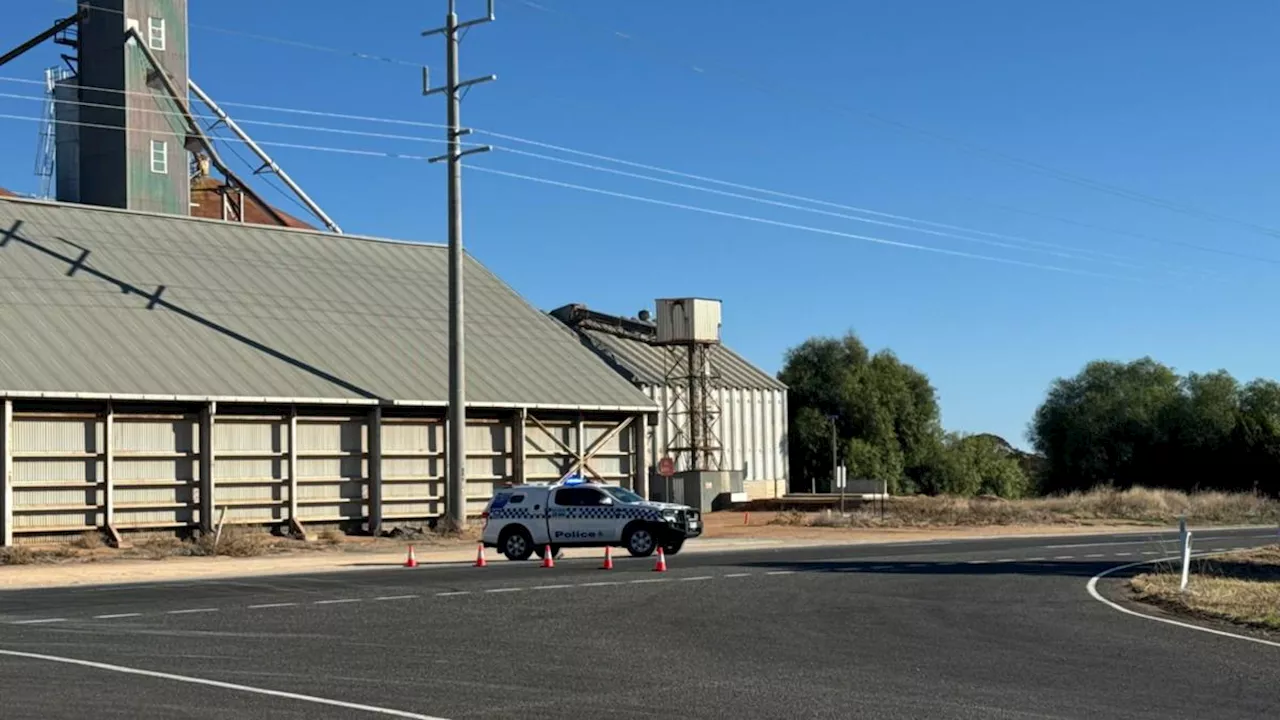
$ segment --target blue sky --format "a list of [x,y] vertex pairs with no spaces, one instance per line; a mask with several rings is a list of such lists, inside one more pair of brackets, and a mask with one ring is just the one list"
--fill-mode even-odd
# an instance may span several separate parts
[[[1018,239],[979,238],[1013,246],[1027,240],[1059,246],[1059,256],[887,227],[693,191],[500,152],[473,158],[471,164],[787,224],[771,225],[471,172],[464,178],[467,248],[542,309],[577,301],[605,311],[634,313],[657,297],[695,295],[723,299],[725,341],[770,372],[778,370],[785,350],[810,336],[856,331],[872,348],[887,347],[928,374],[939,391],[945,425],[952,429],[995,432],[1022,445],[1027,422],[1053,378],[1074,373],[1089,359],[1153,356],[1186,372],[1225,368],[1240,377],[1270,376],[1278,343],[1268,321],[1279,304],[1280,238],[1259,228],[1280,228],[1273,86],[1280,61],[1271,31],[1280,20],[1280,4],[1162,1],[1036,3],[1008,0],[783,3],[760,0],[537,0],[499,0],[497,22],[471,31],[463,45],[463,76],[497,73],[499,82],[475,89],[464,102],[464,122],[475,127],[819,200],[971,228]],[[445,115],[441,99],[420,97],[420,61],[441,72],[444,46],[417,33],[442,23],[445,0],[371,0],[363,4],[318,0],[308,3],[192,0],[192,75],[221,101],[440,123]],[[272,147],[277,159],[347,231],[432,242],[445,239],[444,169],[408,160]],[[227,107],[259,140],[429,156],[441,151],[436,143],[250,125],[268,121],[439,139],[439,130]],[[0,186],[32,193],[37,124],[0,119]],[[7,8],[0,44],[12,46],[72,9],[66,0],[28,0]],[[1182,213],[1057,178],[995,152],[1231,219]],[[890,246],[789,226],[800,226],[1065,268],[1069,273]],[[0,69],[0,76],[37,78],[62,49],[50,44]],[[258,40],[226,29],[406,60],[390,63]],[[0,96],[0,114],[36,116],[40,103]],[[0,93],[36,95],[36,87],[0,80]],[[483,12],[483,0],[459,0],[464,16]],[[495,144],[542,152],[535,147],[489,138]]]

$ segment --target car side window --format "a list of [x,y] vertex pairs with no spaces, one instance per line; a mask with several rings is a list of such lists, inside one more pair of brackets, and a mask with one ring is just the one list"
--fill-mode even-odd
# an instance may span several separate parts
[[596,490],[588,489],[582,490],[582,500],[581,504],[585,506],[601,506],[606,505],[606,497],[604,493]]
[[566,488],[556,491],[554,500],[556,504],[563,507],[572,507],[581,505],[581,499],[576,489],[572,488]]
[[510,504],[518,504],[522,503],[526,496],[522,494],[515,494],[517,495],[512,495],[509,501]]

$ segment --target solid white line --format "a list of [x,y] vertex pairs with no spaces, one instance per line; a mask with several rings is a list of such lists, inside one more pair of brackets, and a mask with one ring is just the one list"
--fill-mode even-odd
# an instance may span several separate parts
[[136,617],[141,616],[141,613],[122,613],[118,614],[111,614],[94,616],[93,619],[114,619]]
[[66,622],[66,618],[47,618],[45,619],[39,619],[16,621],[11,622],[10,624],[17,625],[40,624]]
[[330,706],[387,716],[406,718],[413,720],[446,720],[442,718],[409,712],[294,693],[254,687],[226,682],[127,667],[64,657],[0,649],[0,655],[68,664],[119,673],[143,676],[281,698]]
[[723,577],[728,578],[732,578],[747,577],[751,575],[751,573],[734,573],[730,574],[727,574]]
[[316,601],[312,604],[317,605],[326,605],[337,604],[356,603],[362,600],[355,598],[348,598],[346,599],[337,599]]
[[[1180,560],[1180,557],[1167,557],[1159,560],[1135,562],[1111,568],[1096,575],[1087,582],[1087,590],[1093,598],[1120,612],[1137,617],[1193,630],[1280,648],[1280,642],[1276,642],[1259,638],[1224,631],[1166,618],[1149,615],[1126,608],[1102,596],[1097,589],[1097,584],[1100,579],[1113,573],[1135,567],[1161,562]],[[1205,553],[1195,554],[1195,557],[1204,557]]]
[[168,611],[165,614],[175,615],[200,613],[218,612],[218,608],[197,608],[191,609]]
[[374,598],[375,601],[390,601],[414,599],[420,596],[409,594],[411,595],[387,596],[382,596]]
[[525,588],[514,587],[509,588],[500,588],[490,589],[483,591],[486,593],[504,593],[515,592],[523,590]]
[[279,603],[260,604],[247,606],[248,609],[261,609],[285,607],[290,607],[295,606],[299,603],[289,602]]

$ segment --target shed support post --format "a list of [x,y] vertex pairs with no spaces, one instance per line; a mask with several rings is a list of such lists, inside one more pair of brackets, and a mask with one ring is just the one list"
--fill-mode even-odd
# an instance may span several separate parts
[[649,496],[648,483],[648,454],[646,445],[648,429],[644,416],[639,416],[632,421],[632,447],[633,451],[632,468],[632,490],[647,500]]
[[367,451],[368,513],[368,533],[376,538],[381,532],[383,508],[382,503],[383,492],[382,473],[382,408],[378,406],[370,410],[367,422]]
[[514,485],[524,484],[527,478],[526,459],[526,444],[525,440],[527,409],[521,408],[515,412],[512,423],[512,480]]
[[8,547],[13,545],[13,457],[14,451],[13,406],[12,400],[5,399],[0,406],[0,547]]
[[103,417],[103,446],[102,450],[103,464],[103,527],[110,545],[117,548],[123,546],[123,540],[116,528],[115,515],[116,498],[115,485],[115,436],[114,407],[112,402],[108,399]]
[[307,540],[307,533],[299,515],[299,484],[298,415],[296,406],[291,406],[288,420],[287,437],[288,508],[288,526],[291,534],[303,540]]
[[200,454],[199,458],[200,496],[199,529],[203,532],[213,532],[216,523],[215,514],[216,505],[215,500],[214,466],[215,460],[214,454],[213,429],[216,412],[216,403],[210,402],[201,409],[199,423],[199,438]]

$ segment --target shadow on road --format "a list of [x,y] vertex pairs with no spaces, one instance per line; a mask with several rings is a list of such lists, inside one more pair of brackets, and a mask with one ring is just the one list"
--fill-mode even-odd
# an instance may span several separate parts
[[[993,576],[1010,575],[1071,577],[1090,578],[1112,568],[1140,560],[1113,559],[1079,560],[1013,561],[1009,562],[987,561],[900,561],[892,562],[868,560],[846,561],[774,561],[746,563],[742,567],[774,571],[782,570],[809,573],[939,576]],[[1150,562],[1130,569],[1112,573],[1111,577],[1124,577],[1151,571],[1155,569],[1169,571],[1176,567],[1172,561]]]

